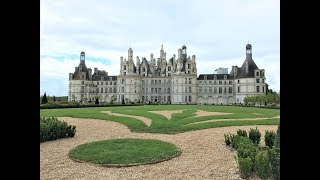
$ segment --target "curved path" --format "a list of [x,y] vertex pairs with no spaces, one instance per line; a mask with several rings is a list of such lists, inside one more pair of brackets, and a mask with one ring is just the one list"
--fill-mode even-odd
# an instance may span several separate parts
[[172,114],[179,113],[183,113],[183,110],[163,110],[161,111],[147,111],[149,112],[161,115],[165,117],[169,120],[172,118]]
[[151,125],[152,121],[151,119],[141,116],[130,115],[117,113],[113,113],[110,111],[101,111],[102,113],[106,113],[110,115],[118,116],[129,117],[139,120],[143,122],[149,127]]
[[[247,130],[256,126],[227,127],[207,129],[187,132],[174,135],[162,134],[140,133],[133,133],[125,126],[116,122],[91,119],[83,119],[63,117],[57,118],[75,126],[77,131],[75,137],[46,142],[40,144],[40,175],[41,179],[220,179],[240,179],[238,169],[234,157],[235,152],[230,150],[225,144],[223,134],[228,133],[235,133],[239,128]],[[85,163],[79,163],[75,162],[68,157],[68,152],[74,147],[84,143],[100,140],[118,138],[140,138],[157,139],[173,143],[183,151],[181,155],[168,161],[155,164],[120,168],[107,168]],[[276,131],[277,126],[257,126],[263,137],[265,130],[271,130]]]

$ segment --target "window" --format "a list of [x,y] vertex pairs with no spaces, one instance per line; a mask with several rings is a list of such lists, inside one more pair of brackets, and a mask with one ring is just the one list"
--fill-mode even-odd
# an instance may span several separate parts
[[158,89],[156,87],[155,89],[155,93],[158,93]]
[[108,82],[106,82],[105,85],[108,85]]
[[168,73],[168,76],[171,76],[171,73]]
[[144,79],[143,81],[142,79],[142,85],[146,84],[145,83]]
[[216,84],[216,79],[214,82],[215,86]]
[[157,85],[157,80],[155,80],[155,85]]
[[161,80],[159,80],[159,85],[161,85]]
[[161,93],[161,89],[160,87],[158,92]]
[[154,85],[154,80],[151,80],[151,85]]
[[170,89],[169,87],[167,92],[170,93]]
[[84,81],[82,81],[82,85],[84,85]]
[[105,92],[108,92],[107,90],[109,89],[107,88],[105,88]]
[[229,87],[229,93],[232,93],[232,87]]
[[259,76],[259,72],[256,72],[256,76]]
[[189,98],[189,102],[193,101],[192,100],[190,95]]
[[240,93],[240,86],[238,86],[238,93]]
[[227,75],[224,75],[224,79],[227,79]]
[[187,98],[189,97],[185,96],[185,102],[187,102]]
[[97,88],[97,93],[99,93],[99,88]]
[[215,74],[214,79],[217,79],[217,76]]
[[84,78],[84,75],[82,75],[82,78]]
[[188,63],[188,69],[192,68],[191,67],[190,63],[189,65]]
[[260,83],[260,79],[256,79],[256,83]]
[[151,88],[151,93],[155,92],[154,91],[154,88]]
[[124,84],[124,79],[122,79],[121,82],[121,84]]
[[209,93],[212,93],[212,87],[209,87]]
[[189,88],[189,93],[193,92],[192,91],[190,85]]
[[190,71],[188,71],[188,74],[190,74]]
[[206,87],[205,89],[204,87],[204,93],[208,92],[207,91]]
[[101,82],[101,85],[103,85],[103,82]]
[[265,79],[262,79],[262,83],[265,83]]
[[82,89],[84,89],[83,85],[81,88]]
[[168,71],[171,71],[171,66],[168,66]]
[[124,70],[126,70],[126,65],[124,65]]
[[191,78],[189,78],[189,84],[191,84]]
[[144,102],[145,98],[146,97],[142,96],[142,102]]
[[99,85],[99,82],[97,82],[97,85]]
[[126,75],[126,72],[124,72],[124,75]]
[[240,80],[238,80],[238,83],[240,83]]
[[110,85],[112,85],[112,82],[110,82]]
[[185,91],[187,94],[187,87],[185,87]]
[[142,70],[142,72],[145,72],[145,67],[143,67]]
[[109,93],[112,93],[112,88],[110,87],[109,89]]
[[264,77],[264,72],[263,73],[262,71],[261,76]]
[[226,84],[226,81],[224,81],[224,84]]
[[217,93],[217,89],[218,88],[214,87],[214,93]]
[[222,83],[222,81],[219,81],[219,85],[223,84]]
[[219,87],[219,93],[222,93],[222,87]]
[[226,87],[224,87],[224,93],[227,93]]
[[208,79],[207,78],[207,76],[204,76],[204,80]]
[[259,92],[260,92],[260,86],[256,86],[256,91]]
[[187,84],[187,78],[185,78],[185,84]]
[[113,90],[115,90],[112,92],[116,93],[116,87],[115,86]]
[[199,92],[202,93],[202,87],[199,87]]
[[113,84],[116,85],[118,83],[114,82]]
[[232,83],[232,81],[229,81],[229,85],[233,84]]

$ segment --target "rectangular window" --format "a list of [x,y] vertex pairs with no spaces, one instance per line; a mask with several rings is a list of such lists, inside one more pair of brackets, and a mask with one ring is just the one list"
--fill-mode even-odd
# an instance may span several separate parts
[[115,87],[113,92],[116,93],[116,89]]
[[219,92],[221,95],[222,91],[222,87],[219,87]]
[[229,81],[229,85],[233,84],[232,83],[232,81]]
[[142,71],[145,72],[145,67],[144,68],[143,66]]
[[122,79],[121,82],[121,84],[124,84],[124,79]]
[[103,85],[103,82],[101,82],[101,85]]
[[155,92],[154,91],[154,88],[151,88],[151,93]]
[[101,93],[103,93],[103,88],[101,88]]
[[116,82],[112,83],[115,85],[116,85]]
[[97,93],[99,93],[99,88],[95,89],[97,90]]
[[240,93],[240,86],[238,86],[238,93]]
[[191,78],[189,78],[189,84],[191,84]]
[[259,72],[256,72],[256,76],[259,76]]
[[227,93],[227,90],[225,86],[224,89],[224,93]]
[[159,85],[157,83],[157,80],[155,80],[155,85]]
[[142,102],[144,102],[145,98],[146,97],[142,96]]
[[185,87],[185,91],[187,94],[187,87]]
[[84,89],[84,86],[81,86],[81,89]]
[[232,87],[229,87],[229,93],[232,93]]
[[188,69],[190,69],[191,65],[189,63],[188,65]]
[[219,81],[219,85],[223,84],[222,83],[222,81]]
[[189,88],[189,93],[193,92],[192,91],[190,85]]
[[187,78],[185,78],[185,84],[187,84]]
[[170,93],[170,89],[169,87],[167,92]]
[[84,85],[84,81],[82,81],[82,85]]
[[240,80],[238,80],[238,83],[240,83]]
[[217,93],[217,89],[218,88],[214,87],[214,93]]
[[189,102],[193,101],[192,100],[190,95],[189,98]]
[[145,93],[145,88],[142,88],[142,92]]
[[207,88],[205,86],[204,91],[205,94],[207,92]]
[[99,82],[97,82],[97,85],[99,85]]
[[161,89],[160,87],[158,92],[161,93]]
[[189,97],[185,96],[185,102],[187,102],[187,98]]
[[82,75],[82,80],[84,77],[84,75]]
[[256,83],[260,83],[260,79],[256,79]]
[[256,91],[259,92],[260,92],[260,86],[256,86]]
[[105,92],[108,92],[107,90],[109,89],[107,88],[105,88]]
[[112,82],[110,82],[110,85],[112,85]]
[[168,76],[171,76],[171,73],[168,73]]
[[126,72],[124,72],[124,75],[126,75]]
[[155,89],[155,93],[158,93],[158,89],[156,87]]
[[109,88],[109,93],[112,93],[112,88]]
[[224,81],[225,86],[226,85],[226,81]]
[[171,66],[168,66],[168,71],[171,71]]
[[212,93],[212,87],[209,87],[209,93]]
[[214,85],[216,85],[216,79],[214,82]]
[[161,85],[161,80],[159,80],[159,85]]

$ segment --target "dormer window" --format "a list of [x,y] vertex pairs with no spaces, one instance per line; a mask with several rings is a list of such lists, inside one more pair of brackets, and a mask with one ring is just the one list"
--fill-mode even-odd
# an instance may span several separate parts
[[257,76],[259,76],[259,72],[257,70],[256,75]]
[[126,70],[126,65],[124,65],[124,70]]
[[217,79],[217,76],[215,74],[214,79]]
[[109,80],[112,81],[112,77],[109,77]]
[[227,75],[224,75],[224,79],[227,79]]
[[204,76],[204,80],[207,80],[207,76]]
[[104,77],[101,77],[101,81],[105,80],[104,79]]

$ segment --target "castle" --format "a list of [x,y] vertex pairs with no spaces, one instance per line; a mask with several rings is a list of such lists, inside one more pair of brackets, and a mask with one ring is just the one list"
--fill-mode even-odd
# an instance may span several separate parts
[[149,61],[144,57],[140,58],[136,56],[136,63],[134,63],[133,56],[133,50],[129,47],[127,60],[120,56],[120,75],[116,76],[109,76],[108,72],[99,70],[95,67],[92,75],[92,69],[86,67],[85,62],[85,52],[80,52],[80,64],[75,69],[74,73],[69,73],[69,82],[68,101],[89,102],[95,101],[96,97],[102,102],[122,102],[123,100],[128,103],[133,102],[150,103],[195,104],[225,104],[244,103],[244,97],[262,94],[266,94],[265,69],[259,69],[252,58],[252,44],[246,44],[246,58],[241,67],[233,66],[229,74],[227,68],[219,68],[212,74],[201,74],[197,77],[196,56],[187,56],[187,47],[184,45],[178,49],[178,58],[175,54],[168,61],[162,45],[160,52],[160,57],[156,60],[151,52]]

